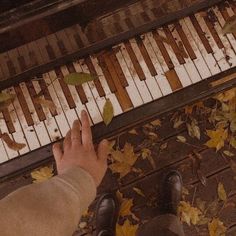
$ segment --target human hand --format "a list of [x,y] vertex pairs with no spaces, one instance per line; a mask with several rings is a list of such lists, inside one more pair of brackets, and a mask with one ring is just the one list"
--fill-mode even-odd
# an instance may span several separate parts
[[93,178],[95,182],[96,186],[99,186],[104,176],[107,169],[108,145],[108,141],[106,140],[101,141],[96,152],[93,145],[92,136],[88,115],[85,111],[81,111],[81,121],[82,125],[80,128],[80,124],[79,120],[75,120],[72,128],[67,134],[64,140],[63,145],[63,151],[59,142],[53,145],[53,152],[56,163],[58,174],[62,174],[68,170],[72,168],[77,166],[82,168],[88,172]]

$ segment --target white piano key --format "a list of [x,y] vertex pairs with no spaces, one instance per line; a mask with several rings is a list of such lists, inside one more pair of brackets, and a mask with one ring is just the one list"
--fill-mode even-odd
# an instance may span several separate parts
[[[16,97],[13,103],[17,116],[21,125],[21,127],[23,131],[26,141],[27,140],[29,147],[30,150],[34,150],[40,147],[39,141],[37,137],[37,135],[33,126],[28,126],[27,122],[24,116],[24,114],[22,110],[21,106],[19,102],[18,97]],[[16,95],[15,91],[13,88],[11,91],[12,94]]]
[[[75,86],[69,85],[68,86],[68,87],[70,91],[74,101],[76,105],[76,108],[75,109],[79,118],[80,115],[82,110],[87,110],[86,105],[82,104],[82,103],[79,96],[77,91],[76,90]],[[67,68],[66,66],[63,66],[62,65],[61,70],[63,74],[63,76],[65,76],[69,74],[70,74],[70,73]]]
[[214,75],[220,73],[220,69],[218,64],[212,54],[208,54],[202,43],[200,38],[193,25],[189,17],[185,17],[183,20],[185,21],[185,23],[192,35],[192,37],[194,40],[204,59],[208,66],[210,70],[212,75]]
[[[174,65],[174,68],[178,76],[183,87],[184,87],[188,86],[192,84],[192,82],[184,66],[185,65],[180,65],[176,56],[170,45],[164,42],[165,43],[163,43]],[[166,36],[163,30],[161,28],[157,30],[159,35],[166,38]]]
[[[103,108],[106,102],[106,98],[104,97],[100,97],[97,90],[95,85],[93,81],[89,81],[88,84],[93,95],[95,101],[100,111],[100,114],[104,113],[103,112]],[[79,62],[79,64],[81,68],[84,73],[90,73],[89,69],[88,68],[83,59],[82,58]]]
[[[190,57],[186,58],[184,58],[185,62],[184,66],[192,82],[195,83],[199,82],[202,79],[198,71],[195,66]],[[174,27],[174,26],[175,25],[171,24],[168,26],[171,32],[171,34],[172,34],[176,41],[177,40],[179,43],[181,40],[181,39],[177,31]],[[171,31],[171,29],[175,29],[174,30]]]
[[[230,58],[229,60],[232,64],[234,67],[236,64],[236,54],[235,56],[236,48],[236,42],[234,36],[231,34],[226,34],[225,37],[222,33],[222,28],[225,24],[225,21],[221,13],[217,7],[212,8],[212,9],[217,17],[217,18],[219,22],[215,22],[215,28],[221,40],[225,47],[226,51],[226,56],[227,54]],[[234,49],[234,51],[232,50]],[[233,49],[232,48],[233,46]]]
[[207,64],[206,63],[193,38],[187,26],[186,25],[185,21],[181,19],[179,22],[182,27],[183,31],[188,39],[193,50],[197,58],[193,60],[194,63],[198,70],[200,74],[203,79],[209,78],[211,75],[211,73],[209,69]]
[[130,74],[124,59],[123,58],[121,51],[120,51],[116,53],[116,57],[124,74],[129,85],[126,88],[126,90],[131,100],[134,107],[140,106],[143,105],[144,102],[142,98],[141,97],[140,93],[137,88],[135,84],[131,75]]
[[104,91],[106,95],[106,99],[109,99],[113,105],[114,111],[114,116],[116,116],[122,113],[122,110],[120,105],[115,95],[116,94],[111,93],[110,89],[108,85],[104,75],[100,66],[99,66],[97,58],[93,57],[90,57],[90,58],[95,69]]
[[[88,84],[87,83],[83,83],[82,86],[87,97],[88,101],[86,105],[87,108],[89,112],[91,118],[94,124],[96,124],[103,121],[103,119],[100,112],[98,107],[94,99],[93,94],[92,94]],[[82,72],[82,70],[78,62],[73,62],[74,67],[77,73],[78,72]]]
[[225,56],[221,49],[220,50],[215,42],[213,37],[206,24],[206,23],[203,18],[200,14],[201,13],[196,13],[195,16],[200,25],[200,26],[205,33],[206,37],[207,37],[212,49],[213,49],[214,55],[215,58],[218,64],[221,69],[221,71],[224,71],[230,68],[229,64],[228,63],[225,58]]
[[138,59],[140,65],[146,77],[146,79],[145,81],[153,98],[153,99],[157,99],[163,96],[158,85],[155,78],[151,75],[149,70],[142,55],[135,39],[129,39],[131,46],[132,47],[135,54]]
[[134,67],[131,59],[128,53],[124,44],[120,44],[119,46],[121,50],[121,54],[123,55],[117,54],[119,57],[120,64],[122,64],[123,70],[127,78],[127,80],[131,80],[130,77],[132,78],[139,92],[144,103],[147,103],[153,100],[153,99],[149,90],[144,80],[141,81],[139,78],[137,73]]
[[27,88],[25,84],[26,83],[21,83],[20,86],[24,95],[26,101],[30,111],[32,118],[34,122],[34,128],[41,146],[42,146],[46,145],[50,143],[50,139],[49,137],[43,121],[40,121],[37,115],[35,108],[31,99],[31,97]]
[[58,125],[60,131],[62,135],[62,137],[65,137],[66,134],[70,128],[70,127],[66,118],[64,112],[62,108],[59,100],[55,91],[54,86],[48,73],[42,74],[46,84],[50,85],[48,86],[48,90],[53,101],[57,109],[58,116],[57,114],[55,117],[56,121]]
[[[63,137],[62,136],[60,129],[58,127],[56,119],[52,116],[50,111],[49,108],[42,106],[42,108],[46,117],[46,120],[44,122],[45,125],[49,136],[51,141],[52,142],[53,142]],[[32,83],[37,94],[41,92],[41,88],[38,82],[39,81],[32,81]],[[60,118],[60,115],[59,116]],[[59,118],[58,119],[59,121]]]
[[0,163],[3,163],[9,160],[8,157],[7,153],[5,149],[5,147],[2,140],[0,140]]
[[[3,155],[2,160],[4,157],[5,159],[5,154],[6,153],[8,157],[6,160],[14,158],[20,155],[19,154],[18,152],[11,149],[1,140],[0,143],[0,147],[1,145],[0,151],[2,151],[0,154],[1,155]],[[13,136],[11,135],[13,134],[9,134],[7,126],[2,113],[1,112],[0,119],[0,128],[2,133],[8,133],[11,139],[14,140]],[[4,154],[4,152],[3,147],[5,150],[5,152]],[[3,151],[3,154],[2,153]]]
[[78,117],[74,109],[70,109],[70,108],[66,100],[65,96],[63,92],[60,84],[57,78],[55,71],[50,71],[49,74],[49,76],[51,80],[52,84],[54,88],[59,101],[66,117],[69,125],[72,129],[72,127],[74,120],[78,119]]
[[157,57],[149,39],[149,37],[151,37],[152,36],[150,32],[147,33],[142,36],[144,45],[157,73],[157,76],[155,76],[157,82],[160,88],[163,95],[167,95],[171,93],[172,93],[172,91],[168,81],[160,64],[158,60],[158,55]]

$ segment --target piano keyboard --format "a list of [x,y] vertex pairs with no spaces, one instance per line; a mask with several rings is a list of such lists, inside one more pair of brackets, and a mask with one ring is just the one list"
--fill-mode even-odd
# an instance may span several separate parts
[[[15,101],[1,113],[0,122],[1,132],[9,133],[11,138],[17,142],[26,144],[26,146],[18,152],[9,149],[4,142],[0,140],[0,162],[2,163],[22,155],[46,145],[64,137],[74,120],[79,118],[81,110],[85,109],[90,116],[91,125],[95,125],[103,121],[102,114],[106,99],[110,99],[114,108],[114,115],[117,116],[125,112],[153,101],[234,67],[236,63],[236,34],[222,35],[221,30],[227,19],[235,14],[236,9],[234,5],[223,7],[213,7],[181,19],[173,23],[135,37],[112,47],[101,52],[56,68],[48,72],[33,78],[29,81],[15,85],[2,91],[16,95]],[[63,76],[73,72],[84,72],[97,75],[97,79],[78,86],[71,86],[64,83]],[[37,44],[32,44],[32,49],[40,60],[44,61],[52,55],[59,53],[59,48],[52,48],[48,50],[38,50]],[[37,104],[34,99],[37,94],[43,92],[45,99],[53,101],[56,106],[55,111]],[[26,51],[22,46],[22,51],[8,53],[12,60],[16,60],[18,53]],[[6,64],[1,62],[0,78],[6,73]],[[66,47],[74,47],[68,39]],[[34,63],[34,57],[29,58],[29,62]],[[21,68],[14,65],[16,71]],[[163,38],[168,38],[168,44]]]

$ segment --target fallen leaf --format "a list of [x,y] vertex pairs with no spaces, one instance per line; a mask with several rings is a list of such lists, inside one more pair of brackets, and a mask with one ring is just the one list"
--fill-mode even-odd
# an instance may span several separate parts
[[177,141],[184,143],[186,142],[186,138],[183,136],[177,136]]
[[200,140],[200,128],[198,127],[198,123],[194,118],[191,122],[191,124],[187,124],[187,127],[189,136],[193,137],[193,138],[195,137]]
[[167,142],[165,143],[164,143],[160,146],[160,150],[163,150],[167,148],[168,144]]
[[31,174],[32,179],[33,177],[33,182],[36,183],[40,183],[45,181],[46,180],[51,179],[49,178],[53,177],[53,167],[51,166],[47,166],[42,168],[41,168],[38,170],[32,171]]
[[2,140],[6,143],[9,148],[13,150],[18,151],[22,149],[27,145],[23,143],[18,143],[11,139],[9,135],[10,134],[4,133],[2,133],[0,137],[1,137]]
[[219,203],[218,199],[215,199],[215,200],[209,203],[207,207],[207,214],[211,216],[211,217],[214,216],[218,215],[219,209],[220,211],[221,205]]
[[224,144],[228,136],[228,130],[220,127],[216,130],[206,130],[207,134],[210,138],[210,139],[204,144],[210,148],[216,148],[216,151],[220,150],[223,146],[224,148]]
[[230,145],[234,148],[236,149],[236,138],[232,137],[230,139]]
[[180,116],[174,119],[174,126],[172,126],[176,129],[180,127],[184,122],[184,120],[183,122],[181,116]]
[[139,226],[138,224],[136,225],[131,224],[129,220],[127,219],[126,219],[123,225],[116,224],[116,236],[135,236],[136,234],[136,232]]
[[64,79],[65,83],[69,85],[73,85],[75,86],[80,85],[82,84],[93,80],[96,79],[96,76],[92,75],[88,73],[80,72],[74,72],[76,73],[71,73],[65,76]]
[[217,192],[218,190],[218,195],[219,199],[225,202],[226,200],[227,202],[227,195],[223,184],[220,182],[218,185]]
[[14,100],[16,96],[15,95],[6,93],[0,92],[0,111],[1,111],[7,108]]
[[56,105],[52,102],[54,101],[44,99],[44,98],[43,98],[38,97],[34,98],[35,103],[37,103],[41,105],[46,108],[50,109],[52,113],[56,112]]
[[235,154],[227,150],[226,150],[222,152],[224,153],[224,154],[229,157],[233,157],[234,155]]
[[201,210],[202,213],[204,213],[206,209],[206,201],[204,201],[199,198],[196,199],[196,204],[197,208]]
[[192,225],[196,225],[200,219],[201,211],[197,208],[191,206],[189,202],[181,201],[179,206],[178,209],[178,214],[180,217],[182,222],[184,222],[188,224],[189,225],[194,224]]
[[222,29],[222,34],[225,34],[232,33],[236,32],[236,15],[234,15],[232,16],[226,20],[226,21]]
[[134,191],[138,194],[144,197],[145,197],[145,196],[142,191],[141,189],[134,187],[133,186],[133,191]]
[[137,129],[133,129],[128,132],[129,134],[138,135],[138,134],[136,130]]
[[111,153],[111,157],[112,157],[114,161],[109,167],[112,171],[114,173],[119,173],[121,178],[123,177],[133,170],[133,166],[137,160],[137,156],[134,152],[132,144],[126,143],[123,149],[123,151],[117,150],[113,150]]
[[108,99],[107,99],[105,104],[103,108],[103,119],[105,124],[108,125],[109,125],[112,120],[114,116],[114,111],[113,106],[110,100]]
[[221,221],[217,218],[213,218],[213,220],[209,223],[208,224],[208,229],[210,236],[225,236],[226,231],[227,229],[224,225],[222,221]]
[[221,102],[228,102],[234,98],[235,97],[236,89],[232,89],[225,91],[215,96],[214,98],[220,101]]
[[155,120],[150,123],[154,126],[161,126],[161,120],[157,119]]

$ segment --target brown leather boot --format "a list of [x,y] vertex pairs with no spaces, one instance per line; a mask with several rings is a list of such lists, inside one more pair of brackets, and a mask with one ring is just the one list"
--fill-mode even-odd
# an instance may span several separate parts
[[115,235],[115,231],[116,223],[118,218],[119,206],[118,201],[114,195],[110,193],[107,193],[102,195],[99,199],[97,204],[96,215],[96,236],[113,236]]
[[172,214],[177,215],[177,210],[182,197],[182,179],[181,174],[177,171],[173,170],[169,172],[168,172],[163,181],[162,187],[161,190],[162,190],[161,195],[161,201],[160,208],[161,214]]

